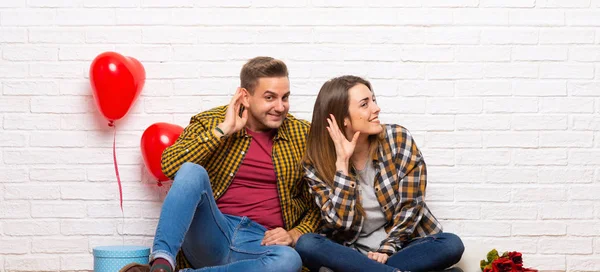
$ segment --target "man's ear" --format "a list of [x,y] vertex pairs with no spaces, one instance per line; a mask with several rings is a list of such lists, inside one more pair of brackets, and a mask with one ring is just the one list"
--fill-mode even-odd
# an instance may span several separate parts
[[242,100],[241,102],[244,107],[248,108],[249,106],[249,98],[250,94],[248,90],[245,88],[241,88],[242,96]]

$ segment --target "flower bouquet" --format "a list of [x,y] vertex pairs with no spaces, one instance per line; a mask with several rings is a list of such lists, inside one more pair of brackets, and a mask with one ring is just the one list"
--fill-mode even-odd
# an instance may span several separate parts
[[537,272],[538,270],[530,268],[524,268],[523,266],[522,253],[514,251],[512,252],[504,252],[501,256],[496,249],[492,249],[487,255],[487,260],[481,260],[480,265],[483,272]]

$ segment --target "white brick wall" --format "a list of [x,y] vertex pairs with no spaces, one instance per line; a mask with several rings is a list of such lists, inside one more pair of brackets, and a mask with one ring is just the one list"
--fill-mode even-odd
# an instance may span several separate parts
[[[270,55],[287,61],[292,85],[292,113],[309,120],[317,91],[325,80],[341,74],[356,74],[371,79],[382,109],[382,120],[407,126],[413,133],[429,165],[429,191],[427,197],[434,214],[444,222],[446,229],[462,236],[467,244],[476,241],[501,250],[524,251],[526,264],[547,270],[600,271],[600,34],[600,0],[513,0],[407,1],[319,0],[305,1],[242,0],[234,1],[152,0],[17,0],[0,2],[0,271],[91,271],[95,246],[125,243],[151,245],[164,193],[144,171],[138,143],[144,129],[157,121],[186,125],[193,114],[227,102],[238,84],[239,69],[246,59],[259,55]],[[89,85],[89,65],[95,56],[110,49],[138,58],[146,68],[147,80],[141,96],[128,116],[117,123],[118,158],[124,193],[124,216],[120,212],[112,159],[112,132],[95,108]]]

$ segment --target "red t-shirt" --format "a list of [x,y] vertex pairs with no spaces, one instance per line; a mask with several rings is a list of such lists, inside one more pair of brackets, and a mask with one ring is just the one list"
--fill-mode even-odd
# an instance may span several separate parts
[[277,187],[277,180],[272,159],[273,138],[276,132],[275,130],[263,133],[246,130],[253,137],[240,167],[227,190],[217,201],[217,205],[222,213],[237,216],[246,216],[256,222],[264,226],[268,229],[272,229],[278,227],[284,227]]

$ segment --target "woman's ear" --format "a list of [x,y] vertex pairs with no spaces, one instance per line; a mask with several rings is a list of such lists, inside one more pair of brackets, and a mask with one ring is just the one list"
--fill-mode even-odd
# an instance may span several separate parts
[[354,134],[354,131],[353,131],[350,119],[350,117],[345,117],[343,121],[344,128],[340,128],[340,129],[349,141],[351,141]]

